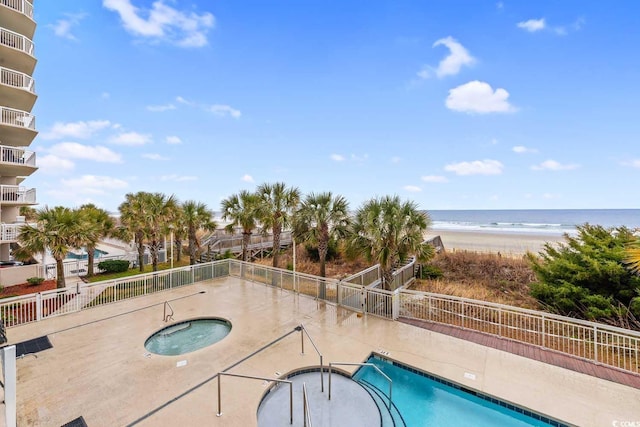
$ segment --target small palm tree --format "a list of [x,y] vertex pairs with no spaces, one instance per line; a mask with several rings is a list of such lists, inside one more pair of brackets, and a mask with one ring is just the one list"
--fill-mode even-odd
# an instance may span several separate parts
[[268,184],[266,183],[259,186],[256,191],[260,200],[258,216],[263,228],[263,234],[270,230],[273,236],[273,252],[272,265],[277,268],[279,257],[281,232],[289,226],[293,215],[300,201],[300,189],[293,187],[288,189],[285,183]]
[[320,276],[326,277],[326,260],[329,244],[332,239],[342,238],[346,235],[349,219],[348,202],[343,196],[333,196],[331,191],[317,194],[312,193],[307,196],[294,216],[294,234],[297,239],[313,245],[317,245],[318,249],[320,265]]
[[158,270],[158,265],[159,251],[161,247],[163,238],[169,233],[170,226],[179,214],[179,205],[176,198],[172,195],[168,197],[161,193],[147,193],[143,199],[144,211],[143,221],[146,240],[150,252],[153,272]]
[[120,227],[117,232],[123,240],[130,241],[133,239],[137,250],[138,266],[140,272],[144,271],[145,234],[145,225],[144,220],[146,207],[144,202],[149,193],[143,192],[125,194],[125,201],[119,207],[120,215]]
[[247,251],[251,236],[257,225],[257,221],[256,212],[259,200],[256,194],[244,190],[239,193],[233,195],[228,198],[223,200],[221,204],[222,218],[231,222],[225,227],[227,231],[233,233],[235,227],[241,227],[243,236],[242,243],[242,260],[247,262]]
[[182,204],[182,217],[183,221],[186,226],[189,245],[190,264],[194,265],[196,261],[197,251],[199,244],[196,233],[199,230],[204,229],[202,230],[212,231],[216,229],[217,225],[215,221],[213,221],[213,214],[204,203],[192,201],[187,201]]
[[99,208],[93,204],[85,204],[80,207],[79,212],[84,218],[86,226],[89,227],[88,234],[89,240],[83,242],[87,252],[88,261],[87,276],[90,277],[94,275],[94,261],[96,245],[102,238],[113,235],[115,228],[114,221],[106,210]]
[[56,263],[57,280],[56,278],[57,289],[66,287],[63,261],[70,249],[77,248],[92,237],[88,236],[91,232],[87,226],[86,221],[78,211],[59,206],[52,208],[46,207],[38,211],[35,226],[29,225],[22,227],[18,238],[21,246],[16,255],[22,259],[49,250]]
[[424,242],[424,234],[430,224],[430,218],[426,213],[419,211],[416,204],[412,202],[401,202],[398,196],[384,196],[384,197],[372,199],[359,208],[353,221],[347,243],[350,252],[364,255],[367,260],[379,263],[381,267],[383,288],[390,291],[393,280],[393,267],[413,254],[422,262],[433,256],[434,250],[430,244]]
[[630,270],[636,273],[640,273],[640,241],[637,242],[627,247],[626,250],[625,262]]

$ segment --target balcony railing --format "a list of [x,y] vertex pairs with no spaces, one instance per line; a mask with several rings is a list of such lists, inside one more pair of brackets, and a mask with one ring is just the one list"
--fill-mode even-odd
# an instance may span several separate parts
[[0,202],[6,202],[25,203],[29,204],[36,203],[36,188],[27,189],[26,187],[14,185],[0,185]]
[[0,240],[5,241],[14,241],[18,240],[18,236],[22,227],[26,226],[26,223],[20,223],[16,224],[0,224]]
[[0,44],[19,50],[33,57],[34,46],[33,42],[28,38],[18,33],[2,28],[0,30]]
[[2,84],[24,90],[35,94],[35,83],[34,79],[30,76],[26,74],[2,67],[0,67],[0,84]]
[[36,167],[36,153],[31,151],[25,150],[21,148],[0,145],[0,162],[21,165]]
[[6,107],[0,107],[1,116],[0,119],[0,124],[27,128],[35,131],[35,116],[34,116],[27,112]]
[[31,2],[26,0],[0,0],[0,5],[3,5],[15,10],[24,14],[33,20],[33,6]]

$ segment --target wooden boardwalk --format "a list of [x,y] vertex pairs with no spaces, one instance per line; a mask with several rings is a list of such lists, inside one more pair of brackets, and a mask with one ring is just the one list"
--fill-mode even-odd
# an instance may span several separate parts
[[506,339],[480,332],[464,329],[459,327],[412,319],[400,318],[401,322],[482,345],[564,368],[621,384],[640,389],[640,375],[609,367],[562,353],[532,345]]

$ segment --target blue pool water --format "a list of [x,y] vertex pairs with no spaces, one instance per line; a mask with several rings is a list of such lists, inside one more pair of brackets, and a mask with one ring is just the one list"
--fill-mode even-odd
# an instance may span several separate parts
[[[81,254],[76,253],[72,252],[68,252],[66,256],[66,259],[79,259],[83,260],[88,258],[88,257],[87,253],[83,251]],[[95,249],[94,252],[94,256],[96,259],[108,254],[108,252],[97,249]]]
[[203,318],[180,322],[164,328],[156,332],[146,340],[145,345],[146,350],[154,354],[174,356],[188,353],[205,347],[213,344],[223,339],[231,331],[231,323],[223,319],[213,318]]
[[[395,365],[390,361],[374,356],[366,362],[374,364],[393,380],[392,397],[407,426],[416,427],[422,426],[455,427],[463,426],[486,427],[515,427],[561,425],[553,422],[547,422],[519,412],[464,391]],[[388,383],[373,367],[361,367],[353,378],[358,381],[363,380],[375,386],[380,390],[388,394]]]

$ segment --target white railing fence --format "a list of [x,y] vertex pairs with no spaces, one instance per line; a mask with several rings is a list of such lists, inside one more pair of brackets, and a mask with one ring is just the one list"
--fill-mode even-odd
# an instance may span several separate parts
[[31,166],[35,167],[36,156],[35,152],[26,150],[22,148],[0,145],[0,161],[7,163],[11,163],[15,164]]
[[24,73],[23,73],[3,67],[0,67],[0,84],[2,84],[31,92],[31,93],[35,94],[35,86],[34,79],[30,76]]
[[393,291],[371,288],[362,285],[228,259],[217,261],[114,280],[87,284],[79,284],[75,287],[4,299],[0,304],[0,314],[6,326],[11,327],[93,307],[212,279],[230,276],[266,285],[281,291],[302,294],[359,312],[393,320],[401,317],[455,326],[553,350],[630,372],[640,373],[640,332],[615,327],[552,314],[481,301],[403,289]]
[[0,200],[3,202],[36,203],[36,196],[35,189],[28,189],[22,186],[12,185],[0,185]]
[[33,7],[30,1],[24,0],[0,0],[0,4],[8,7],[13,9],[26,15],[30,18],[33,18]]
[[0,28],[0,44],[19,50],[31,56],[33,56],[34,45],[32,41],[26,37],[18,33],[2,28]]
[[0,106],[0,123],[2,124],[15,126],[27,128],[35,131],[35,116],[29,113],[24,111]]

